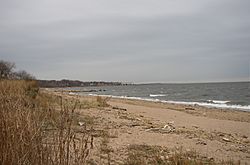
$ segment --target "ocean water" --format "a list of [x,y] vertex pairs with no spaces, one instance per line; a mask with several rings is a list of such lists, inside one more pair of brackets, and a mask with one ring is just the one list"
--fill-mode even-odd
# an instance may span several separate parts
[[207,107],[228,108],[242,110],[246,111],[250,111],[250,82],[237,82],[231,83],[206,83],[184,84],[143,84],[139,85],[117,86],[88,87],[84,87],[66,88],[69,90],[78,90],[83,92],[70,93],[72,94],[87,95],[95,95],[108,96],[117,98],[121,98],[143,100],[158,102],[175,103],[193,105],[197,104],[203,106]]

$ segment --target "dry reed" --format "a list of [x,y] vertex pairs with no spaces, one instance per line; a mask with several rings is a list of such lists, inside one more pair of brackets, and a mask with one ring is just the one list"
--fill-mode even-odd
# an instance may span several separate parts
[[[55,98],[51,99],[52,96],[47,96],[38,92],[38,88],[35,81],[18,81],[2,80],[0,83],[0,157],[0,163],[5,165],[12,164],[59,164],[63,165],[72,164],[83,164],[86,162],[91,146],[93,143],[93,138],[91,134],[78,134],[73,130],[74,111],[77,106],[78,101],[73,104],[69,105],[61,98]],[[56,110],[55,108],[57,103],[59,103],[60,109]]]

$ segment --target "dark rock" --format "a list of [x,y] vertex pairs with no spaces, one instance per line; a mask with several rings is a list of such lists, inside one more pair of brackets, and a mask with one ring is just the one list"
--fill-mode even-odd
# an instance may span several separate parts
[[118,110],[127,111],[127,109],[123,108],[116,107],[112,107],[112,109]]
[[249,138],[245,135],[244,135],[241,137],[246,139]]
[[195,108],[190,107],[186,107],[185,110],[195,110]]
[[196,144],[207,145],[207,143],[203,141],[199,140]]

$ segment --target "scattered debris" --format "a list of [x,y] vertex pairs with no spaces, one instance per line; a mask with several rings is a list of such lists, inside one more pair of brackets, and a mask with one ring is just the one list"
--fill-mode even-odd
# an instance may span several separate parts
[[242,152],[247,152],[247,147],[245,146],[240,146],[239,145],[238,150]]
[[174,121],[171,121],[166,124],[170,125],[174,125]]
[[226,135],[223,133],[219,133],[219,137],[220,135],[221,137]]
[[162,128],[150,128],[146,130],[148,132],[149,131],[163,133],[170,133],[175,131],[175,127],[173,126],[174,122],[173,120],[172,122],[170,122],[167,124]]
[[152,125],[153,123],[154,122],[148,121],[147,120],[147,124]]
[[160,128],[148,128],[150,129],[146,129],[146,133],[147,132],[151,131],[156,132],[160,130]]
[[167,133],[174,132],[175,128],[174,125],[174,121],[170,121],[172,122],[168,122],[162,129],[164,133]]
[[195,108],[189,107],[185,107],[185,110],[195,110]]
[[241,137],[246,139],[249,138],[245,135],[244,135]]
[[141,121],[141,119],[140,118],[136,118],[136,120]]
[[135,122],[127,125],[130,127],[134,127],[141,126],[139,123]]
[[227,142],[231,142],[231,140],[227,138],[222,138],[223,141]]
[[112,109],[118,110],[127,111],[127,109],[118,107],[112,107]]
[[196,125],[191,126],[197,129],[200,128]]
[[196,143],[196,144],[207,145],[207,143],[206,142],[199,139],[198,140]]
[[134,121],[135,119],[134,118],[127,115],[123,115],[119,116],[120,119],[124,119]]
[[171,125],[167,125],[169,124],[165,125],[162,129],[165,134],[165,132],[168,133],[174,131],[176,129]]
[[82,126],[86,123],[83,122],[78,122],[79,125]]

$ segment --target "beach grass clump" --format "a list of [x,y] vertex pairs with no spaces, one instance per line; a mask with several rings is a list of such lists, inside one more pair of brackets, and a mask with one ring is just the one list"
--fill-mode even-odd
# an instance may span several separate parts
[[109,97],[105,97],[97,96],[96,99],[97,102],[99,107],[109,107],[109,106],[108,102],[110,98]]
[[[36,81],[12,80],[1,80],[0,83],[0,158],[0,164],[42,164],[81,164],[85,163],[90,152],[91,146],[93,143],[93,138],[91,134],[86,131],[80,131],[85,133],[78,134],[74,129],[75,118],[75,112],[78,102],[68,104],[62,97],[52,96],[39,92]],[[86,129],[85,126],[79,129]]]
[[149,164],[168,165],[174,165],[178,164],[185,165],[189,165],[191,164],[196,165],[201,164],[201,162],[196,160],[193,160],[185,155],[175,154],[174,154],[170,156],[170,154],[168,150],[165,150],[158,146],[140,145],[132,145],[127,149],[129,150],[127,159],[125,165],[138,165]]
[[127,157],[124,164],[127,165],[149,165],[153,164],[162,165],[220,165],[229,165],[227,164],[233,165],[240,164],[239,162],[229,161],[223,161],[215,162],[215,160],[200,156],[197,152],[193,151],[185,151],[181,148],[177,149],[172,149],[164,148],[160,146],[152,146],[144,144],[140,145],[135,144],[131,145],[127,148],[128,150]]

